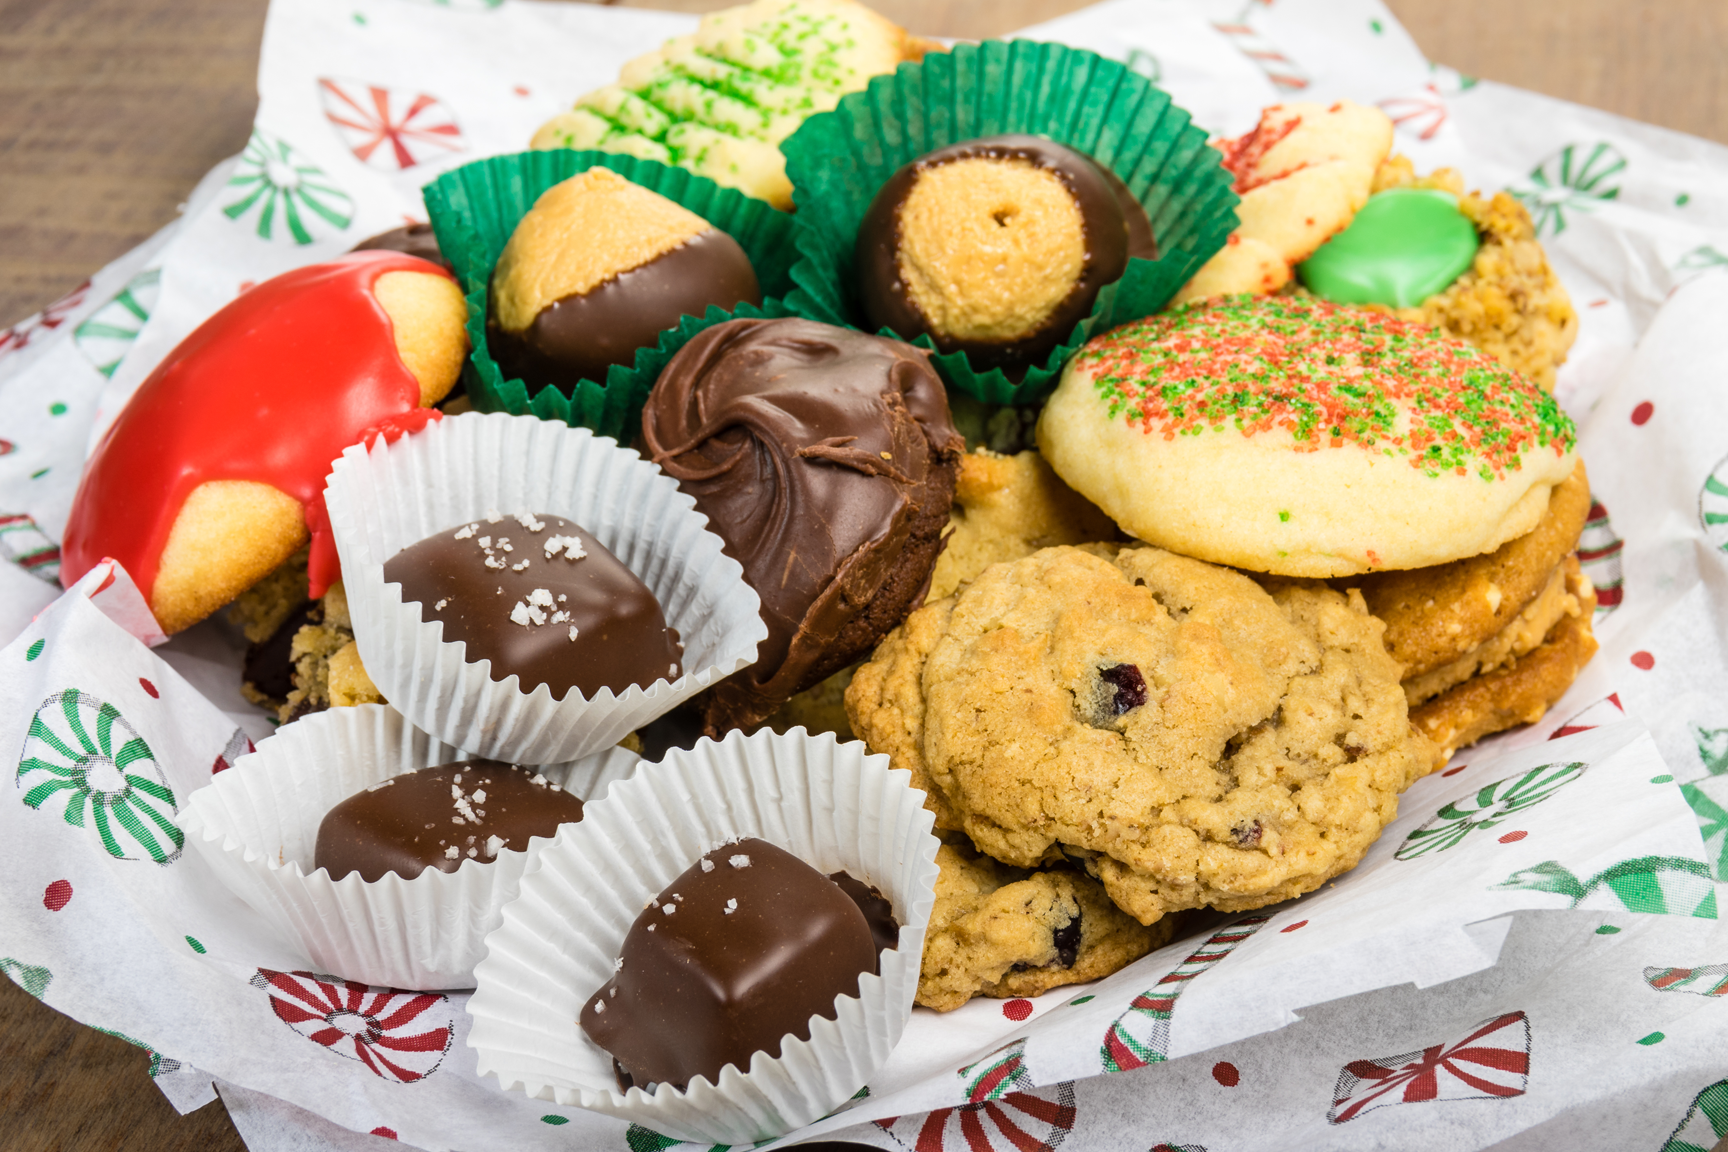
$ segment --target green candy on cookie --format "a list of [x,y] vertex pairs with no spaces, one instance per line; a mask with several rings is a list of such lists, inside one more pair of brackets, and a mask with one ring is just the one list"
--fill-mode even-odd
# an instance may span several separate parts
[[1372,196],[1349,224],[1297,267],[1298,276],[1308,289],[1325,300],[1345,305],[1378,304],[1400,308],[1413,307],[1446,288],[1472,265],[1480,243],[1475,227],[1459,209],[1456,197],[1442,190],[1410,188],[1384,191]]

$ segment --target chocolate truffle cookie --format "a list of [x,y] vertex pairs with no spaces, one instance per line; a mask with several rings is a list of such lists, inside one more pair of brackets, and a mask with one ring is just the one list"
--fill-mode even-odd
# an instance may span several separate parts
[[[716,1084],[728,1063],[746,1072],[757,1051],[778,1058],[784,1036],[809,1040],[812,1017],[837,1018],[837,998],[857,995],[859,976],[877,971],[878,951],[869,918],[847,890],[791,853],[752,837],[709,851],[663,890],[633,924],[625,938],[616,974],[585,1003],[579,1019],[584,1033],[613,1056],[624,1087],[667,1083],[682,1089],[699,1075]],[[853,882],[865,897],[870,890]]]
[[685,208],[600,166],[548,188],[521,220],[503,250],[493,274],[487,328],[489,350],[507,377],[522,379],[531,390],[554,385],[568,392],[581,379],[604,381],[610,365],[631,365],[638,349],[652,344],[684,315],[702,316],[710,304],[730,311],[742,302],[761,303],[760,288],[748,258],[735,240]]
[[858,232],[856,255],[861,303],[872,328],[888,327],[908,340],[927,333],[942,352],[965,351],[977,367],[1015,369],[1044,358],[1090,311],[1100,288],[1122,276],[1129,258],[1131,232],[1140,256],[1156,253],[1144,211],[1120,180],[1109,177],[1088,157],[1051,141],[1027,135],[1004,135],[963,142],[932,152],[902,167],[877,193]]
[[759,595],[769,633],[753,665],[715,686],[705,704],[705,721],[711,734],[756,723],[794,694],[859,658],[921,601],[947,525],[962,441],[952,425],[943,388],[923,352],[900,342],[799,319],[737,320],[710,327],[692,339],[664,369],[641,416],[644,450],[691,495]]
[[578,525],[558,517],[521,513],[510,517],[496,516],[443,531],[402,550],[384,564],[385,581],[401,584],[403,601],[420,603],[422,620],[442,622],[444,642],[465,644],[467,662],[490,661],[493,680],[516,675],[525,693],[545,684],[557,700],[573,689],[592,699],[602,688],[621,695],[631,684],[646,688],[661,679],[678,679],[683,655],[677,631],[668,627],[653,593],[597,540]]
[[411,880],[428,868],[454,873],[466,859],[493,860],[501,850],[526,851],[531,837],[552,837],[561,824],[581,821],[584,803],[535,771],[490,760],[469,760],[420,770],[393,777],[344,799],[328,812],[319,826],[315,849],[315,867],[326,869],[334,881],[356,872],[369,883],[392,872]]

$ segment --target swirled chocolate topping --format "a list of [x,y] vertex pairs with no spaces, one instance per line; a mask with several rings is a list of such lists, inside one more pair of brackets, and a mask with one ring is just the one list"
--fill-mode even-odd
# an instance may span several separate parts
[[942,352],[965,351],[976,367],[1015,370],[1046,357],[1090,311],[1101,288],[1122,276],[1130,255],[1155,259],[1156,247],[1145,212],[1121,180],[1078,152],[1037,136],[1005,135],[967,141],[931,152],[902,167],[879,189],[859,229],[856,250],[860,300],[871,327],[887,327],[908,340],[927,333]]
[[533,770],[481,758],[423,769],[393,777],[342,800],[321,820],[315,846],[315,867],[327,869],[334,881],[356,872],[369,883],[391,872],[412,880],[428,867],[453,873],[467,860],[491,861],[503,850],[526,851],[531,836],[552,837],[560,824],[582,820],[583,802]]
[[641,416],[645,451],[691,495],[761,598],[768,634],[753,665],[715,686],[707,700],[705,721],[711,734],[760,721],[791,696],[864,654],[922,600],[949,515],[962,440],[953,427],[943,387],[923,351],[899,342],[800,319],[737,320],[711,327],[693,338],[664,369]]
[[579,1024],[590,1039],[612,1054],[621,1073],[637,1086],[666,1082],[682,1088],[699,1075],[714,1083],[727,1063],[746,1071],[756,1051],[778,1057],[786,1034],[809,1040],[811,1017],[837,1018],[836,997],[857,995],[860,975],[878,971],[878,950],[867,915],[844,888],[789,852],[751,837],[710,851],[674,880],[634,922],[623,943],[617,974],[584,1003]]
[[491,678],[500,681],[515,673],[523,693],[545,683],[556,700],[574,688],[590,699],[603,687],[621,695],[632,684],[647,688],[660,679],[678,679],[683,655],[677,631],[668,627],[654,595],[629,569],[580,526],[559,517],[520,513],[480,520],[442,531],[399,552],[384,564],[384,579],[401,585],[404,602],[419,602],[422,620],[443,622],[443,641],[465,643],[467,662],[491,661]]

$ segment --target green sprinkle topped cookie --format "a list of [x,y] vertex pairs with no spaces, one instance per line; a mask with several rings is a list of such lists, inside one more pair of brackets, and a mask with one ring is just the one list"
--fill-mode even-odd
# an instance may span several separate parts
[[1190,305],[1125,326],[1090,342],[1071,361],[1039,424],[1039,444],[1057,473],[1141,539],[1196,557],[1279,575],[1329,577],[1442,563],[1488,551],[1531,530],[1543,514],[1551,489],[1573,471],[1577,430],[1550,395],[1472,346],[1389,316],[1341,309],[1321,301],[1290,297],[1229,297]]
[[842,95],[865,88],[871,76],[891,72],[901,61],[918,59],[929,46],[854,0],[758,0],[706,15],[695,33],[677,38],[625,65],[617,82],[582,96],[572,110],[559,114],[535,132],[534,149],[567,148],[619,152],[687,169],[785,209],[791,208],[791,190],[778,145],[812,114],[833,109]]

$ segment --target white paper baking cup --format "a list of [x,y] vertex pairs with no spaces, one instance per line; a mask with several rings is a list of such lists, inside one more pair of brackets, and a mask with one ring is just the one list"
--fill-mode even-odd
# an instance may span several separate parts
[[[672,479],[634,452],[590,431],[528,416],[468,413],[444,419],[393,443],[350,446],[334,464],[325,495],[356,639],[366,670],[385,698],[416,726],[476,755],[516,762],[563,762],[598,752],[718,680],[752,663],[767,632],[756,593],[745,583],[741,566],[722,552],[722,542]],[[561,516],[583,526],[649,587],[684,645],[683,676],[615,694],[607,688],[588,699],[573,689],[558,701],[544,684],[524,693],[515,674],[495,680],[489,661],[467,662],[465,644],[444,641],[442,621],[422,621],[420,604],[403,601],[401,585],[384,582],[383,564],[399,551],[438,532],[501,513],[508,518],[522,511]]]
[[[502,909],[514,896],[530,861],[552,838],[532,837],[528,851],[502,850],[493,860],[468,859],[452,874],[430,868],[411,880],[392,873],[370,883],[353,873],[338,881],[313,864],[317,832],[324,815],[341,800],[379,782],[412,770],[474,758],[412,726],[388,705],[333,708],[288,724],[190,796],[185,823],[186,835],[228,888],[298,943],[319,970],[373,985],[416,990],[473,987],[473,968],[484,954],[484,937],[499,925]],[[638,756],[616,747],[578,762],[539,767],[547,777],[586,802],[637,768]]]
[[[815,1121],[845,1103],[882,1066],[904,1029],[912,1007],[937,872],[932,818],[905,770],[889,770],[887,757],[797,728],[786,734],[732,732],[721,742],[705,740],[617,783],[538,855],[476,969],[477,991],[468,1003],[478,1072],[535,1098],[597,1110],[685,1140],[738,1145],[773,1137]],[[838,1020],[812,1016],[809,1042],[786,1036],[778,1059],[757,1051],[746,1073],[729,1064],[716,1085],[698,1077],[683,1092],[667,1084],[619,1093],[610,1056],[582,1033],[577,1020],[584,1002],[611,977],[626,933],[645,905],[704,852],[747,835],[781,846],[825,873],[844,870],[888,895],[901,927],[897,949],[880,953],[880,974],[860,977],[858,996],[837,999]]]

